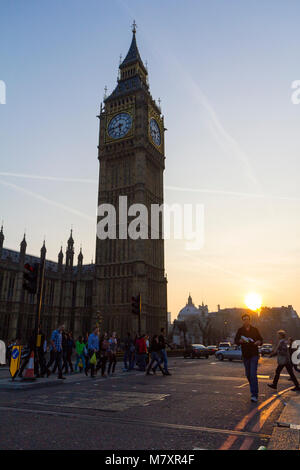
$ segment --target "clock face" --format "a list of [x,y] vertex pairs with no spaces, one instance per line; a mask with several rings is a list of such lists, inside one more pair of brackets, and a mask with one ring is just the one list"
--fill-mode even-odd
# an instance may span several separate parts
[[154,118],[151,118],[150,123],[150,133],[153,141],[155,145],[160,146],[161,144],[161,135],[158,123],[156,121]]
[[131,128],[132,126],[132,118],[130,114],[128,113],[123,112],[113,117],[109,123],[107,131],[109,136],[114,139],[118,139],[125,136]]

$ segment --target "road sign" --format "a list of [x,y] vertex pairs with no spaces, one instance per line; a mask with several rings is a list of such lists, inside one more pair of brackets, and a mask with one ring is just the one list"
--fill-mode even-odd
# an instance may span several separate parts
[[21,352],[22,346],[13,346],[12,348],[10,366],[10,373],[12,377],[13,378],[14,378],[18,371],[20,366]]

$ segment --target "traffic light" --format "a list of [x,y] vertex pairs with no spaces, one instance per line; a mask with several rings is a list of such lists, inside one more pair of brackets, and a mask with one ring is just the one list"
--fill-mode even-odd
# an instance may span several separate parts
[[132,314],[140,315],[141,311],[141,296],[139,293],[139,295],[135,297],[133,295],[132,300]]
[[28,263],[27,262],[24,266],[25,270],[26,270],[23,274],[23,289],[28,291],[29,293],[34,294],[37,292],[38,277],[39,271],[39,264],[35,263],[33,266]]

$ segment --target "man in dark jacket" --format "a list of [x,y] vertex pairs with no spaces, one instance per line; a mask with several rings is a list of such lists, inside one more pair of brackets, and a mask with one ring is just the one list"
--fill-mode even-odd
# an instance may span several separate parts
[[257,328],[253,327],[250,323],[250,316],[246,314],[242,316],[243,325],[238,331],[235,338],[235,344],[241,345],[243,359],[245,368],[245,372],[250,385],[251,399],[252,402],[257,402],[258,398],[258,390],[257,369],[259,356],[258,347],[262,344],[263,340]]

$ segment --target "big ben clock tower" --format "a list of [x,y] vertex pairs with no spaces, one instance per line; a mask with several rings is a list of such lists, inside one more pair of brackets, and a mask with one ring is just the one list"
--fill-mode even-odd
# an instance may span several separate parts
[[[127,332],[138,332],[138,316],[132,313],[132,297],[141,294],[141,333],[155,334],[167,325],[167,283],[164,270],[164,242],[162,236],[161,219],[157,235],[151,238],[151,222],[150,217],[152,204],[163,204],[163,173],[165,165],[164,146],[164,124],[160,109],[151,96],[148,83],[148,73],[140,56],[136,41],[136,26],[134,22],[132,30],[133,36],[129,51],[119,67],[119,76],[116,88],[105,100],[99,116],[100,122],[98,157],[100,165],[98,199],[98,206],[110,203],[116,208],[115,232],[117,237],[101,239],[97,236],[96,247],[96,279],[95,306],[103,318],[102,325],[104,331],[115,331],[123,338]],[[133,239],[128,233],[128,225],[131,219],[120,215],[120,199],[124,200],[127,196],[127,207],[136,204],[142,204],[147,208],[149,216],[147,229],[149,237],[140,237]]]

